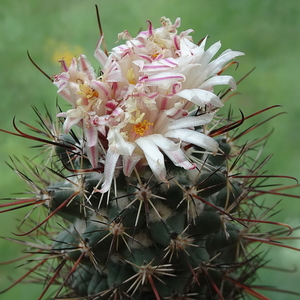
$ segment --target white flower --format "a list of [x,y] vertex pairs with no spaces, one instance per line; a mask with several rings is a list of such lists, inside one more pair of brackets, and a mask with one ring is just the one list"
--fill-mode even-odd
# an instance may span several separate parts
[[148,29],[139,33],[134,39],[125,30],[118,38],[126,38],[126,43],[113,48],[108,57],[100,48],[103,38],[99,42],[95,56],[103,67],[100,77],[96,77],[90,64],[84,56],[79,57],[78,65],[74,59],[69,69],[63,65],[63,72],[56,77],[55,84],[59,87],[58,91],[74,108],[58,115],[66,118],[65,125],[66,132],[75,124],[81,125],[85,131],[89,158],[93,166],[97,166],[98,154],[98,134],[107,139],[108,143],[105,162],[104,181],[101,192],[108,191],[114,176],[114,169],[122,162],[124,175],[129,176],[135,167],[148,165],[159,180],[166,181],[165,155],[177,166],[189,169],[196,167],[186,157],[183,146],[189,144],[196,145],[214,153],[218,151],[218,143],[203,132],[195,131],[195,127],[202,126],[211,122],[216,110],[224,104],[214,92],[214,85],[229,85],[232,90],[236,88],[233,77],[220,74],[225,65],[234,58],[244,54],[237,51],[227,50],[213,60],[221,46],[220,42],[215,43],[205,51],[206,38],[198,47],[192,40],[189,29],[177,35],[177,29],[180,25],[179,17],[174,24],[164,16],[161,20],[162,26],[156,30],[148,20]]
[[163,153],[177,166],[187,169],[192,169],[197,167],[189,161],[181,147],[182,142],[196,145],[213,152],[218,152],[218,143],[214,140],[206,135],[191,128],[191,124],[198,126],[206,124],[212,120],[214,113],[204,114],[198,117],[193,116],[175,120],[168,117],[165,111],[158,112],[157,110],[147,113],[142,121],[136,124],[127,122],[125,127],[119,127],[111,128],[108,135],[109,147],[107,154],[107,159],[111,164],[105,168],[105,181],[101,191],[105,191],[109,188],[112,179],[110,171],[115,169],[119,156],[123,156],[123,170],[126,176],[130,176],[133,169],[140,160],[144,159],[143,164],[148,164],[154,174],[160,181],[166,181],[166,176],[165,159]]

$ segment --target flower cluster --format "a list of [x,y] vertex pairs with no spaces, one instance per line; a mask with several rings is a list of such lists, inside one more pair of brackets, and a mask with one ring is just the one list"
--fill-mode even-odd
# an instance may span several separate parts
[[78,59],[73,58],[71,65],[67,66],[65,62],[61,61],[61,72],[54,77],[54,83],[58,88],[58,93],[74,107],[57,115],[65,118],[64,129],[67,133],[76,124],[82,127],[86,142],[86,151],[91,164],[94,168],[98,165],[101,152],[105,151],[104,182],[100,192],[108,191],[115,173],[116,168],[120,163],[125,175],[129,177],[135,167],[149,165],[155,177],[162,181],[166,181],[165,155],[176,165],[186,169],[192,169],[196,167],[187,157],[182,147],[187,144],[193,144],[213,153],[218,152],[218,143],[199,128],[212,120],[216,110],[224,104],[214,92],[214,85],[229,85],[231,89],[235,89],[235,81],[231,76],[221,75],[223,69],[229,61],[244,53],[228,49],[212,61],[221,46],[219,41],[205,50],[206,38],[198,45],[193,42],[190,34],[192,30],[184,31],[178,34],[177,29],[180,25],[179,17],[174,24],[167,18],[161,17],[161,28],[154,29],[152,24],[149,20],[147,30],[141,32],[134,38],[126,31],[119,34],[119,39],[125,39],[125,43],[116,47],[108,54],[100,48],[103,41],[101,37],[94,55],[102,66],[101,73],[97,76],[86,56],[80,55]]

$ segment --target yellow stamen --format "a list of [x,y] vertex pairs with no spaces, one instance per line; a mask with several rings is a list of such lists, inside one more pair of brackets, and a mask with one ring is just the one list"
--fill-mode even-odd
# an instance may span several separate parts
[[152,59],[154,59],[160,54],[158,53],[154,53],[151,55]]
[[80,91],[78,93],[82,95],[84,98],[88,99],[97,98],[99,96],[97,91],[96,91],[92,88],[89,86],[84,84],[80,84],[79,87]]
[[148,120],[143,120],[143,121],[136,124],[132,127],[132,129],[137,135],[144,136],[147,131],[149,130],[149,126],[153,126],[155,124],[147,121]]
[[127,72],[126,76],[127,78],[129,83],[132,84],[136,84],[134,70],[133,72],[133,68],[130,68]]

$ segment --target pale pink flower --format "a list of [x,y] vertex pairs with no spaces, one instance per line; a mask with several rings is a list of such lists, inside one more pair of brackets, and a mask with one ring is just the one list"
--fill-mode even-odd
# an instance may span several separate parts
[[197,145],[215,154],[218,150],[218,143],[203,132],[194,129],[211,122],[217,109],[224,104],[214,92],[215,85],[229,85],[232,90],[236,87],[234,79],[230,76],[219,74],[227,63],[243,53],[237,51],[227,50],[213,60],[221,46],[220,41],[205,50],[206,38],[199,46],[194,43],[190,35],[191,29],[178,34],[177,29],[180,25],[180,18],[173,23],[163,16],[160,28],[154,29],[152,23],[148,21],[148,29],[141,32],[133,39],[127,31],[119,34],[119,38],[126,39],[126,43],[115,47],[108,56],[101,49],[102,37],[94,54],[102,66],[101,76],[97,77],[85,56],[80,56],[77,62],[74,58],[70,68],[63,67],[63,72],[57,75],[55,82],[61,95],[73,105],[73,109],[58,115],[67,118],[64,125],[67,132],[75,124],[82,125],[86,138],[89,158],[93,166],[97,166],[98,132],[108,140],[105,158],[104,181],[101,192],[108,191],[114,176],[116,167],[121,164],[125,175],[129,177],[134,167],[148,165],[155,176],[161,181],[166,181],[165,155],[177,166],[187,169],[196,168],[186,156],[182,146],[188,144]]
[[[71,65],[68,69],[64,61],[61,61],[62,68],[62,72],[54,77],[54,83],[58,88],[58,93],[74,107],[66,112],[60,113],[56,116],[65,118],[64,127],[64,132],[69,132],[72,126],[77,125],[82,126],[86,142],[86,147],[87,154],[93,167],[97,167],[99,154],[98,139],[98,131],[105,136],[106,134],[106,117],[110,115],[118,105],[111,95],[114,91],[108,83],[97,77],[90,63],[84,55],[80,55],[78,59],[73,58]],[[107,76],[113,77],[116,81],[121,79],[117,77],[117,73],[114,68],[111,75],[108,69]]]

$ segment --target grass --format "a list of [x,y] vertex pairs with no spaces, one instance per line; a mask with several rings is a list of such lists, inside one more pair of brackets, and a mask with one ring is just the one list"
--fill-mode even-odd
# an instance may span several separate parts
[[[266,146],[265,154],[275,153],[268,167],[269,173],[290,175],[300,179],[298,160],[300,145],[299,115],[300,109],[299,69],[300,29],[300,3],[293,1],[266,0],[238,1],[207,0],[167,1],[156,0],[146,1],[124,1],[120,0],[102,1],[57,1],[19,1],[17,6],[13,1],[0,0],[1,7],[0,18],[0,52],[1,77],[0,86],[1,96],[0,109],[1,113],[0,128],[11,130],[12,117],[31,123],[35,117],[31,107],[33,104],[42,110],[44,103],[54,112],[56,93],[56,88],[32,66],[26,54],[27,49],[41,68],[51,75],[59,71],[58,64],[53,62],[58,50],[62,53],[83,51],[92,61],[93,52],[99,36],[96,20],[94,4],[98,3],[108,48],[113,47],[117,34],[125,29],[135,35],[140,28],[145,28],[147,19],[153,20],[154,26],[158,26],[160,17],[165,15],[173,20],[180,15],[182,21],[181,30],[193,28],[195,41],[209,34],[211,44],[220,39],[224,50],[228,48],[245,52],[247,56],[239,58],[240,65],[237,71],[232,71],[233,76],[238,79],[255,66],[256,70],[237,88],[241,94],[230,101],[236,113],[240,108],[246,115],[266,107],[277,104],[282,105],[286,114],[270,121],[256,134],[261,135],[275,128],[275,132]],[[0,197],[6,197],[15,192],[21,192],[25,186],[5,164],[10,155],[33,157],[32,151],[27,141],[1,133],[1,145],[0,178],[1,190]],[[298,290],[299,272],[288,274],[280,272],[262,272],[259,283],[276,285],[289,290]],[[295,226],[299,225],[300,203],[292,199],[286,199],[279,205],[283,211],[278,216],[277,220],[288,222]],[[274,249],[269,252],[269,258],[274,260],[274,265],[290,269],[299,262],[299,254],[288,250]],[[16,299],[29,300],[36,299],[40,288],[25,283],[6,293],[3,299]],[[0,236],[11,236],[16,224],[13,218],[22,218],[24,212],[0,215]],[[7,275],[17,279],[23,272],[8,266],[0,266],[0,290],[8,286]],[[0,244],[1,262],[18,256],[17,246],[1,240]],[[295,296],[270,293],[269,298],[292,300]],[[264,120],[266,114],[257,118]]]

